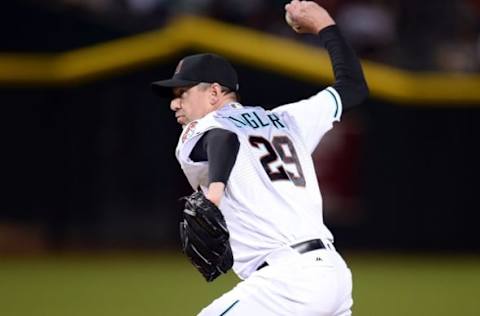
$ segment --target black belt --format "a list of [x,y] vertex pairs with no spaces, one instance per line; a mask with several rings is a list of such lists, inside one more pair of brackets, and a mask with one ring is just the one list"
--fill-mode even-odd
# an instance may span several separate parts
[[[323,242],[319,239],[314,239],[307,241],[303,242],[292,245],[290,247],[294,249],[301,254],[309,252],[315,250],[320,249],[324,249],[326,248]],[[257,271],[267,266],[268,266],[268,264],[265,260],[257,269]]]

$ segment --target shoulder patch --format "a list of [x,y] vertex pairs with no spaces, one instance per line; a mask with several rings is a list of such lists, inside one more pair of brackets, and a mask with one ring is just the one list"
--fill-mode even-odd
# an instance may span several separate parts
[[185,129],[183,133],[182,137],[181,139],[183,144],[188,138],[189,138],[193,136],[195,132],[195,127],[197,126],[198,122],[199,121],[194,121],[190,123],[189,123]]

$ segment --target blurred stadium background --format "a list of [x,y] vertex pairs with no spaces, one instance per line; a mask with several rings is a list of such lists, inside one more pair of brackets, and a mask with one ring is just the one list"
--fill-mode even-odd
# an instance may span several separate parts
[[[150,93],[149,82],[171,75],[179,58],[193,52],[211,51],[226,55],[239,71],[243,103],[271,107],[309,96],[332,81],[329,61],[313,36],[297,36],[284,24],[282,0],[15,0],[0,3],[0,117],[2,129],[2,196],[0,208],[0,315],[192,315],[238,281],[231,273],[214,284],[205,284],[179,252],[178,225],[180,205],[176,199],[191,192],[174,157],[174,147],[180,130],[166,105]],[[327,7],[362,60],[371,91],[368,102],[344,116],[343,121],[322,142],[314,157],[325,202],[325,220],[336,236],[336,247],[344,253],[354,272],[355,315],[480,315],[479,196],[480,167],[480,0],[327,0],[318,2]]]

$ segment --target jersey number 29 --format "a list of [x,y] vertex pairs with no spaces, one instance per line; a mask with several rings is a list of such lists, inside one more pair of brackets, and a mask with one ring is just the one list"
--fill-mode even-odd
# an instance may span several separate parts
[[[265,171],[271,180],[271,181],[286,180],[292,181],[294,185],[304,187],[306,183],[305,180],[302,168],[299,161],[298,156],[291,140],[286,136],[274,136],[271,142],[264,138],[259,136],[249,136],[249,143],[254,147],[259,149],[262,144],[267,151],[267,155],[260,157],[260,161]],[[284,165],[294,165],[296,168],[296,173],[288,171],[284,167]],[[281,159],[282,164],[274,169],[271,165]]]

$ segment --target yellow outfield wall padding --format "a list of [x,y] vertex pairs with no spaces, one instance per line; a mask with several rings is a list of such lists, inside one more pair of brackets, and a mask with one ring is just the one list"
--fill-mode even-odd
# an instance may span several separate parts
[[[223,55],[233,61],[276,72],[299,79],[324,85],[331,83],[333,79],[330,61],[324,49],[245,28],[205,18],[190,16],[182,16],[175,19],[162,29],[66,52],[53,54],[24,54],[0,53],[0,86],[57,86],[79,84],[112,76],[134,69],[164,62],[186,50],[215,52]],[[366,77],[373,97],[401,104],[434,105],[480,105],[480,74],[462,74],[411,72],[368,61],[362,61]]]

